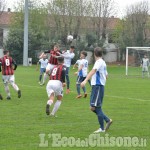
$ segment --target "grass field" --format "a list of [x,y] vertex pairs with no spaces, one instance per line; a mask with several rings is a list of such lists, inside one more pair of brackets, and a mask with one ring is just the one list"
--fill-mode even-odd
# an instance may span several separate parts
[[[90,87],[87,83],[88,98],[75,99],[76,95],[76,89],[75,84],[76,76],[73,75],[73,71],[72,68],[70,73],[71,81],[71,93],[68,95],[64,94],[63,102],[57,114],[58,118],[47,117],[45,113],[45,106],[48,99],[46,93],[45,86],[38,86],[38,80],[39,72],[35,71],[35,66],[29,67],[25,67],[19,66],[15,73],[16,81],[22,92],[22,96],[19,100],[15,91],[11,87],[11,101],[6,100],[6,95],[4,91],[3,83],[1,81],[1,92],[5,100],[0,101],[0,150],[36,150],[59,149],[52,147],[53,138],[48,138],[48,134],[60,133],[62,137],[73,137],[76,139],[80,138],[82,140],[86,138],[99,127],[96,115],[89,110],[89,101]],[[101,133],[100,136],[103,137],[109,136],[110,137],[134,137],[146,139],[146,147],[126,147],[117,145],[113,147],[94,147],[94,149],[111,150],[122,150],[126,149],[137,150],[150,150],[150,83],[150,79],[137,77],[125,77],[125,67],[119,66],[108,66],[109,77],[105,89],[105,94],[103,106],[103,110],[109,117],[113,119],[113,123],[107,133]],[[45,140],[48,140],[48,147],[39,147],[41,140],[39,134],[45,134]],[[91,146],[87,147],[68,147],[70,146],[58,148],[66,150],[73,149],[75,150],[80,149],[93,149]]]

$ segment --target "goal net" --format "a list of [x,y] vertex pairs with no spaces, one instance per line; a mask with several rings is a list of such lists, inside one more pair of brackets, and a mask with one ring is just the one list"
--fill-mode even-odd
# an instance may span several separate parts
[[148,56],[146,57],[150,59],[150,47],[126,47],[126,75],[141,76],[142,74],[142,68],[141,66],[142,60],[144,57],[144,55]]

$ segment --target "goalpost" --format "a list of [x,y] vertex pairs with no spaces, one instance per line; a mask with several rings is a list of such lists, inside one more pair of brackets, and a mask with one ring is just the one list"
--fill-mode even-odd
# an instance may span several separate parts
[[133,74],[131,73],[130,75],[137,75],[141,75],[141,69],[140,67],[143,56],[144,58],[145,53],[150,60],[150,47],[126,47],[126,75],[129,75],[129,74],[129,70],[133,70]]

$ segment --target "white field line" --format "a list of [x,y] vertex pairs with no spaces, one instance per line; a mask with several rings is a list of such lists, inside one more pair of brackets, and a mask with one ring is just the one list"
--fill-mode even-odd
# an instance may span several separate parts
[[[119,99],[124,99],[133,100],[146,102],[150,102],[150,100],[141,99],[137,98],[127,97],[118,96],[108,95],[104,95],[107,97]],[[41,88],[40,84],[39,86],[25,85],[20,85],[23,86],[33,88]],[[76,91],[73,91],[71,90],[72,93],[76,93]],[[90,95],[90,93],[87,94]],[[46,87],[45,88],[46,90]]]

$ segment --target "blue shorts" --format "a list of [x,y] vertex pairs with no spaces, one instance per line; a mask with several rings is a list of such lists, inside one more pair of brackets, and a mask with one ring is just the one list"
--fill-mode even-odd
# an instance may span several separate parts
[[46,68],[40,68],[40,73],[43,74],[46,70]]
[[76,83],[79,84],[84,81],[86,77],[80,76],[78,76],[77,79]]
[[90,99],[90,106],[93,107],[101,107],[102,105],[104,94],[104,86],[102,85],[93,85],[92,88]]

